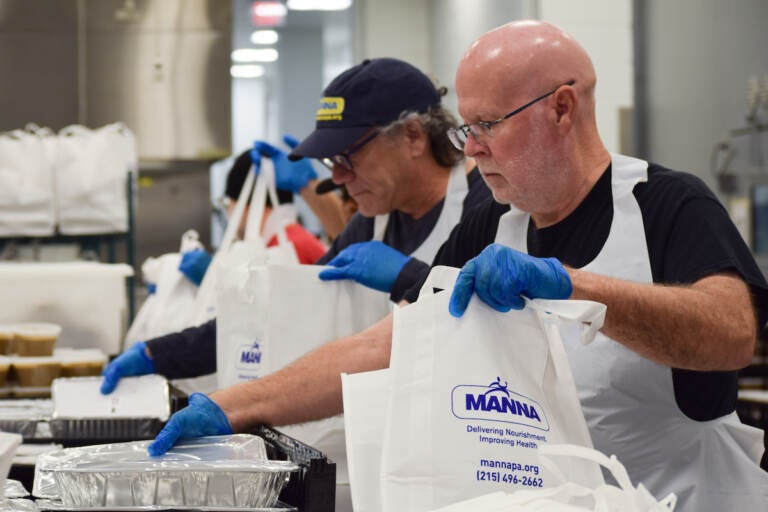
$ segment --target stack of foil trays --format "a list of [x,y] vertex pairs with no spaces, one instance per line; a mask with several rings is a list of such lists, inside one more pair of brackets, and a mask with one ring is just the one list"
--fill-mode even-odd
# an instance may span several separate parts
[[36,497],[48,499],[57,506],[50,508],[73,509],[143,510],[180,509],[200,510],[215,509],[237,510],[272,509],[280,506],[277,500],[292,471],[298,470],[299,466],[289,461],[268,460],[263,438],[248,434],[237,434],[226,436],[209,436],[181,442],[163,456],[151,457],[147,454],[148,441],[98,445],[65,449],[39,456],[36,466],[33,493]]

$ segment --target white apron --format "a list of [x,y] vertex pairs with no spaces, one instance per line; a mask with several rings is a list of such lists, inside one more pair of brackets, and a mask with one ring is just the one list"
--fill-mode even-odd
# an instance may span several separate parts
[[[658,499],[673,491],[678,497],[677,511],[764,510],[768,507],[768,474],[759,468],[759,459],[763,452],[762,431],[742,424],[735,412],[705,423],[691,420],[680,411],[675,400],[671,369],[644,358],[599,332],[592,344],[583,347],[574,339],[564,340],[583,409],[595,447],[608,455],[615,454],[626,467],[634,484],[643,483]],[[653,283],[641,211],[632,191],[636,184],[647,180],[647,162],[619,155],[612,155],[613,219],[609,235],[600,254],[582,270],[635,282]],[[499,221],[496,241],[526,253],[529,215],[514,208]]]
[[[464,200],[468,191],[468,184],[464,162],[454,167],[451,172],[441,213],[435,225],[429,235],[424,241],[410,256],[426,263],[431,263],[438,250],[447,239],[455,225],[461,220]],[[373,240],[382,241],[384,236],[389,219],[389,214],[377,215],[374,220],[374,231]]]

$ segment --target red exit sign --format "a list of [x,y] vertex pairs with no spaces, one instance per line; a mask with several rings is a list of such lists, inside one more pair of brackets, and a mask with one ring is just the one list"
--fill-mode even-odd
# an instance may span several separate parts
[[287,13],[287,8],[281,1],[254,1],[251,6],[251,19],[254,26],[280,26],[284,23],[284,19]]

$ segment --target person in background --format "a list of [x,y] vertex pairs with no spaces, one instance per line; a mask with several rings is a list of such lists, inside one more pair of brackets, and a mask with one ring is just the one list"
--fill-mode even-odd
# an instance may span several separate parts
[[[267,246],[277,245],[276,230],[283,225],[288,239],[293,245],[300,264],[312,264],[327,252],[326,246],[299,224],[295,222],[295,210],[290,206],[293,201],[293,192],[277,188],[277,194],[280,205],[274,207],[267,196],[261,230],[263,236],[267,237]],[[102,373],[104,377],[100,392],[108,394],[113,391],[122,377],[150,374],[157,371],[150,353],[150,348],[145,341],[135,343],[106,367]],[[258,163],[254,168],[251,151],[247,150],[238,155],[227,175],[224,193],[226,213],[230,219],[248,173],[252,168],[258,173]],[[211,261],[210,255],[204,250],[194,250],[183,254],[178,269],[191,281],[199,286]],[[243,238],[249,206],[246,207],[239,222],[237,234],[238,239]],[[199,376],[212,372],[204,370]],[[280,219],[286,219],[288,223],[281,223]],[[215,324],[208,328],[213,328],[215,333]],[[199,370],[191,369],[193,373]]]
[[[287,237],[294,247],[300,263],[305,264],[312,264],[325,254],[327,247],[312,234],[295,221],[295,210],[292,206],[293,200],[293,191],[277,188],[277,194],[280,205],[272,205],[268,196],[261,228],[262,235],[266,238],[267,246],[273,246],[277,244],[277,237],[275,232],[282,220],[289,222],[285,227]],[[231,216],[233,210],[248,173],[251,169],[253,164],[252,152],[248,150],[240,154],[235,161],[227,176],[225,190],[227,215]],[[249,208],[245,207],[238,231],[238,237],[242,239]],[[253,170],[258,172],[258,163]]]
[[[339,267],[324,270],[320,276],[329,279],[353,279],[362,284],[389,293],[392,300],[397,301],[429,268],[428,264],[452,229],[472,207],[490,199],[490,193],[476,170],[466,173],[461,152],[455,149],[445,137],[445,131],[457,125],[456,120],[441,104],[441,91],[420,71],[402,60],[383,58],[366,60],[342,73],[327,86],[317,115],[316,128],[294,151],[293,157],[329,158],[333,163],[333,182],[344,186],[358,207],[345,229],[334,241],[330,250],[315,262]],[[204,324],[147,341],[119,356],[106,367],[102,393],[111,393],[123,376],[158,373],[172,379],[202,376],[216,371],[216,330],[215,319]],[[302,191],[314,174],[307,160],[290,161],[284,152],[263,142],[256,142],[256,153],[273,159],[277,187]]]
[[[252,159],[257,160],[263,157],[270,158],[275,166],[276,182],[277,189],[300,195],[310,208],[320,222],[329,240],[335,239],[346,226],[349,219],[344,212],[344,206],[340,198],[334,194],[326,194],[316,190],[324,180],[318,180],[318,176],[309,160],[289,161],[286,153],[277,147],[264,141],[256,141],[251,152]],[[290,135],[283,135],[283,141],[289,148],[295,148],[299,141]]]
[[[572,37],[553,25],[536,21],[518,21],[494,29],[473,43],[460,62],[455,80],[460,114],[467,123],[448,132],[453,143],[475,160],[495,199],[474,209],[453,232],[432,263],[463,267],[450,298],[450,314],[461,317],[473,295],[500,311],[524,308],[523,298],[594,300],[608,305],[605,323],[595,341],[586,347],[567,336],[564,340],[579,396],[595,448],[619,458],[634,483],[641,483],[659,498],[673,491],[678,497],[677,511],[762,510],[768,501],[768,475],[757,466],[763,445],[759,430],[741,424],[735,412],[738,370],[750,362],[758,330],[768,317],[768,284],[722,205],[698,177],[606,151],[594,120],[596,75],[590,57]],[[323,418],[342,411],[340,374],[382,369],[389,364],[392,329],[391,315],[365,331],[324,345],[275,374],[213,393],[174,415],[150,447],[151,453],[162,453],[177,437],[246,430],[257,424],[282,425]],[[403,295],[406,301],[416,300],[419,283]]]
[[345,223],[348,223],[352,217],[358,210],[356,201],[352,198],[344,185],[334,183],[333,178],[326,178],[318,183],[315,188],[315,194],[320,195],[339,192],[337,196],[342,206],[340,206],[343,218]]

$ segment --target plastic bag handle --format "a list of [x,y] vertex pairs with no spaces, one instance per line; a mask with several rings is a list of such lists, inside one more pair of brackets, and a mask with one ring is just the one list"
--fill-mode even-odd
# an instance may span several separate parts
[[[244,237],[245,240],[262,240],[261,229],[264,217],[266,198],[268,194],[274,209],[279,203],[275,182],[275,177],[273,164],[271,160],[267,159],[263,159],[261,165],[261,169],[254,189],[251,198],[251,206],[246,223],[246,227]],[[285,226],[277,230],[278,244],[283,246],[289,243],[285,230]]]
[[37,135],[43,137],[47,137],[55,135],[52,129],[48,127],[42,127],[34,123],[30,122],[25,125],[24,131],[31,134]]
[[183,233],[181,240],[180,251],[178,251],[182,254],[198,249],[204,249],[203,245],[199,240],[199,234],[195,229],[190,229]]
[[59,131],[59,135],[62,136],[69,137],[79,135],[88,135],[92,133],[92,130],[82,125],[70,125],[63,128]]
[[525,298],[526,304],[540,312],[546,314],[554,314],[561,319],[580,323],[580,339],[583,345],[587,345],[593,341],[597,333],[603,326],[607,308],[604,304],[592,301],[582,300],[564,300],[532,299]]
[[424,296],[434,295],[436,289],[449,290],[453,288],[460,271],[459,268],[447,266],[439,265],[432,268],[420,290],[418,298],[420,299]]
[[255,179],[255,174],[252,166],[243,185],[234,208],[227,224],[218,253],[226,251],[232,244],[236,236],[239,224],[251,193]]
[[[623,464],[613,454],[609,457],[597,450],[574,444],[543,444],[538,447],[538,452],[542,457],[540,462],[562,482],[565,478],[553,462],[547,458],[554,456],[564,456],[588,460],[596,463],[608,469],[622,490],[627,493],[635,494],[636,498],[649,503],[653,503],[657,506],[648,511],[660,509],[673,511],[676,505],[677,499],[675,494],[671,493],[658,502],[640,483],[635,489]],[[573,496],[577,496],[573,492],[579,493],[584,491],[594,496],[596,503],[596,510],[602,510],[606,509],[601,489],[589,489],[579,485],[567,483],[563,486],[570,487],[569,492]]]

